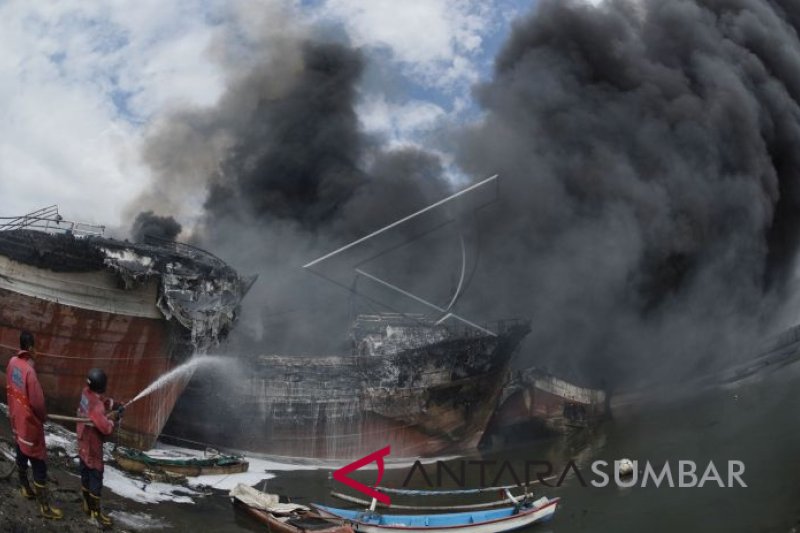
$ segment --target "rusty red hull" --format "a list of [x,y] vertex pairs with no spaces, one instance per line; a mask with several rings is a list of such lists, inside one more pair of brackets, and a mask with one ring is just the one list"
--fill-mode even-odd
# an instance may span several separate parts
[[[118,400],[129,400],[161,376],[193,355],[217,345],[233,327],[238,315],[238,305],[250,285],[219,258],[195,247],[167,241],[133,243],[102,237],[102,228],[67,222],[51,207],[0,225],[0,372],[18,349],[20,330],[30,330],[35,336],[36,366],[50,413],[74,416],[89,369],[100,366],[109,377],[108,394]],[[129,407],[115,437],[120,443],[137,448],[149,448],[158,436],[186,382],[176,380]]]
[[219,447],[276,456],[330,460],[353,459],[390,445],[393,459],[426,457],[472,450],[479,443],[503,385],[508,364],[519,343],[530,330],[526,322],[506,328],[499,336],[473,333],[436,339],[389,354],[321,357],[263,356],[251,362],[252,366],[232,383],[215,373],[198,373],[178,403],[165,431],[166,435],[208,443]]
[[511,372],[497,407],[489,422],[483,444],[490,445],[507,440],[516,440],[561,434],[594,426],[608,416],[607,395],[603,390],[580,387],[533,368]]
[[[175,365],[179,349],[171,324],[163,319],[129,316],[79,308],[20,294],[0,288],[0,362],[3,372],[10,357],[16,354],[20,330],[25,329],[35,334],[37,355],[35,366],[44,391],[49,412],[74,416],[88,370],[93,367],[103,368],[109,377],[108,394],[118,400],[128,400]],[[160,432],[186,383],[176,382],[131,406],[126,412],[118,433],[119,443],[142,449],[150,447]]]

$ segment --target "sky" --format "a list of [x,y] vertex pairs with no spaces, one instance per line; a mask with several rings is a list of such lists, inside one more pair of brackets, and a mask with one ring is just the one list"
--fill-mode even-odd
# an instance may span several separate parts
[[[228,64],[214,52],[218,39],[248,30],[250,13],[262,11],[267,17],[280,1],[181,0],[167,3],[153,0],[88,2],[84,0],[42,1],[0,0],[0,216],[14,216],[57,203],[64,218],[113,226],[128,226],[126,206],[148,186],[152,175],[140,156],[143,141],[159,119],[174,109],[212,106],[224,89]],[[479,113],[470,88],[491,75],[493,57],[510,31],[512,20],[534,8],[535,0],[500,0],[490,3],[474,0],[300,0],[281,4],[301,24],[315,28],[315,32],[346,40],[363,50],[369,62],[359,92],[359,117],[363,128],[389,147],[423,143],[440,129],[471,120]]]

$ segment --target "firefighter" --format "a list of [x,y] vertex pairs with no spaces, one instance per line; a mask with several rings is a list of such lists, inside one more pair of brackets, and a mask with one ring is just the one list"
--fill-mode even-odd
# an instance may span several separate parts
[[[63,519],[63,512],[50,504],[47,486],[47,468],[46,464],[47,454],[43,424],[47,416],[43,392],[34,368],[35,352],[33,335],[27,331],[22,331],[20,335],[20,351],[9,361],[6,371],[8,408],[10,420],[16,443],[16,460],[19,477],[19,491],[27,499],[36,499],[43,517],[49,519]],[[27,475],[28,463],[33,470],[34,490],[31,489]]]
[[113,523],[110,517],[104,514],[101,504],[101,493],[103,481],[103,441],[113,432],[116,420],[121,417],[124,407],[113,400],[104,396],[108,378],[102,369],[94,368],[88,372],[87,384],[82,393],[77,413],[79,418],[88,418],[92,423],[78,423],[77,429],[80,463],[81,487],[83,499],[82,507],[85,513],[103,527],[111,527]]

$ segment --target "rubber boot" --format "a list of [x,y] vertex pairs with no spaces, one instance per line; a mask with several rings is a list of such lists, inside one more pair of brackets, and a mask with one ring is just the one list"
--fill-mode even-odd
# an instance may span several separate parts
[[90,494],[89,490],[85,487],[81,485],[82,500],[81,504],[83,512],[85,513],[87,517],[91,517],[90,498]]
[[19,478],[19,489],[20,493],[24,498],[29,499],[35,499],[35,494],[29,483],[27,474],[27,470],[18,470]]
[[97,523],[97,524],[105,529],[113,526],[113,520],[102,512],[101,498],[90,493],[90,502],[91,516]]
[[59,520],[63,518],[63,512],[50,504],[49,494],[46,483],[42,485],[34,480],[34,490],[40,509],[42,516],[47,519]]

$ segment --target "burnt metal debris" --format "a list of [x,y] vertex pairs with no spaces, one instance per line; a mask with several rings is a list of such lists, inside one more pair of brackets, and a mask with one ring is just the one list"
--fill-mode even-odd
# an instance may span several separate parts
[[359,316],[351,329],[352,354],[339,356],[292,356],[266,355],[243,361],[246,367],[235,388],[227,387],[223,398],[209,393],[223,385],[216,374],[198,373],[190,382],[165,430],[165,434],[231,449],[247,450],[269,455],[331,459],[355,458],[391,443],[393,458],[431,455],[474,448],[480,440],[501,391],[510,359],[530,329],[528,321],[507,321],[490,326],[496,335],[472,328],[439,325],[421,316],[387,314]]
[[[103,367],[117,399],[129,399],[194,353],[208,350],[228,335],[238,318],[240,302],[254,280],[243,278],[216,256],[189,245],[153,240],[139,244],[105,237],[103,227],[64,221],[55,205],[21,217],[0,218],[0,365],[4,366],[17,350],[20,330],[30,330],[36,338],[36,368],[45,389],[49,412],[73,416],[89,368]],[[147,450],[155,441],[185,385],[185,379],[165,387],[130,407],[118,432],[120,444]]]
[[122,288],[129,290],[155,279],[159,284],[157,306],[167,320],[175,320],[190,333],[192,343],[198,351],[208,349],[229,333],[236,319],[240,302],[256,278],[244,278],[219,258],[208,252],[191,245],[148,237],[142,244],[103,237],[103,226],[80,225],[65,221],[58,215],[56,207],[55,212],[39,213],[6,220],[0,227],[0,254],[18,262],[54,272],[88,272],[108,269],[117,275]]
[[[333,356],[304,356],[259,355],[238,358],[243,375],[226,395],[213,394],[222,384],[218,375],[197,374],[184,393],[184,382],[133,406],[125,423],[134,422],[126,435],[127,444],[142,448],[152,444],[178,402],[165,434],[179,439],[273,455],[335,459],[358,457],[391,442],[395,458],[431,455],[475,449],[487,433],[530,420],[543,421],[552,428],[563,422],[574,428],[583,424],[585,408],[596,406],[602,393],[583,390],[562,381],[526,371],[509,371],[510,360],[531,327],[526,320],[506,320],[482,327],[440,322],[423,315],[386,313],[358,316],[350,329],[351,353]],[[83,373],[79,366],[104,366],[112,382],[124,382],[133,394],[193,352],[207,350],[226,336],[236,322],[240,302],[255,279],[245,279],[215,255],[189,245],[152,238],[134,243],[105,237],[102,227],[64,221],[53,207],[0,222],[0,347],[6,359],[14,353],[13,338],[22,327],[35,330],[43,355],[38,367],[50,387],[54,412],[72,413]]]

